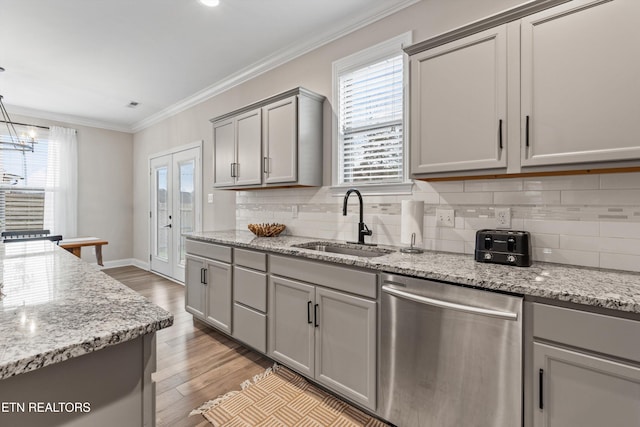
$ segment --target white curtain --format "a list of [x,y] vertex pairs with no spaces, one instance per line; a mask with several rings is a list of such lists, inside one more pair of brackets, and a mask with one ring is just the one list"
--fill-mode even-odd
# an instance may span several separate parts
[[76,130],[57,126],[51,126],[49,138],[50,142],[47,169],[47,185],[48,189],[45,201],[45,224],[50,224],[52,234],[59,234],[66,238],[77,237],[77,206],[78,202],[77,187],[78,151]]

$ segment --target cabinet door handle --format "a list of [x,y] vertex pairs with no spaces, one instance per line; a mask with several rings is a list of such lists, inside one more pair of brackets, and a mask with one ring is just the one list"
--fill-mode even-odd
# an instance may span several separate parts
[[525,143],[527,148],[531,147],[530,146],[530,116],[527,115],[526,117],[525,130]]
[[204,268],[201,268],[201,272],[200,283],[203,284],[204,282]]
[[206,285],[208,284],[207,281],[207,271],[209,271],[205,268],[203,268],[203,281],[202,283]]
[[318,310],[319,304],[315,304],[314,309],[314,327],[318,327],[319,326],[318,319]]
[[308,301],[307,306],[307,310],[308,324],[312,324],[311,313],[311,309],[312,301]]
[[233,177],[234,177],[234,163],[231,163],[230,166],[230,176]]
[[503,144],[502,125],[502,119],[500,119],[499,122],[498,136],[499,138],[499,149],[502,150],[503,148]]
[[268,157],[264,157],[263,160],[263,169],[265,174],[268,174],[269,172],[269,159]]
[[539,373],[539,409],[544,409],[543,400],[543,386],[544,370],[540,368]]

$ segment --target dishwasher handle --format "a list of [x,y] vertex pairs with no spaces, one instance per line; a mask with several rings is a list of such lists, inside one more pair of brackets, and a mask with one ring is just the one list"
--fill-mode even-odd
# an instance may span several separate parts
[[382,285],[382,291],[394,296],[423,304],[437,307],[445,309],[450,309],[468,313],[481,315],[498,318],[506,320],[512,320],[516,321],[519,318],[517,313],[494,310],[488,309],[445,301],[422,296],[396,289],[386,285]]

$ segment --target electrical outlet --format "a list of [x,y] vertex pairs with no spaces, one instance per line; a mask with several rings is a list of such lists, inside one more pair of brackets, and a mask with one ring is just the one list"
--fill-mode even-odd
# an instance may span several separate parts
[[214,197],[215,196],[211,193],[208,193],[207,198],[208,196],[208,203],[213,203]]
[[454,227],[455,223],[455,213],[454,209],[440,209],[436,208],[436,226],[447,227]]
[[292,205],[291,208],[291,212],[292,218],[297,218],[298,216],[298,205]]
[[497,228],[511,228],[511,209],[507,207],[503,208],[495,208],[495,214],[496,224]]

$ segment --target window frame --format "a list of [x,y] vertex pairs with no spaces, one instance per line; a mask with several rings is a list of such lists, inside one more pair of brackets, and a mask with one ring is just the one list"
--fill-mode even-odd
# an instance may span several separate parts
[[[334,110],[332,124],[332,185],[329,192],[336,196],[342,196],[345,190],[351,187],[356,187],[364,194],[380,195],[389,194],[395,195],[402,194],[411,194],[413,183],[409,178],[409,98],[408,94],[409,80],[409,57],[401,48],[412,44],[412,33],[409,31],[375,45],[334,61],[332,65],[332,85]],[[353,71],[398,55],[403,55],[403,143],[403,177],[401,182],[377,183],[341,183],[342,175],[340,168],[342,152],[342,142],[340,136],[339,122],[340,112],[340,96],[339,79],[341,74]]]

